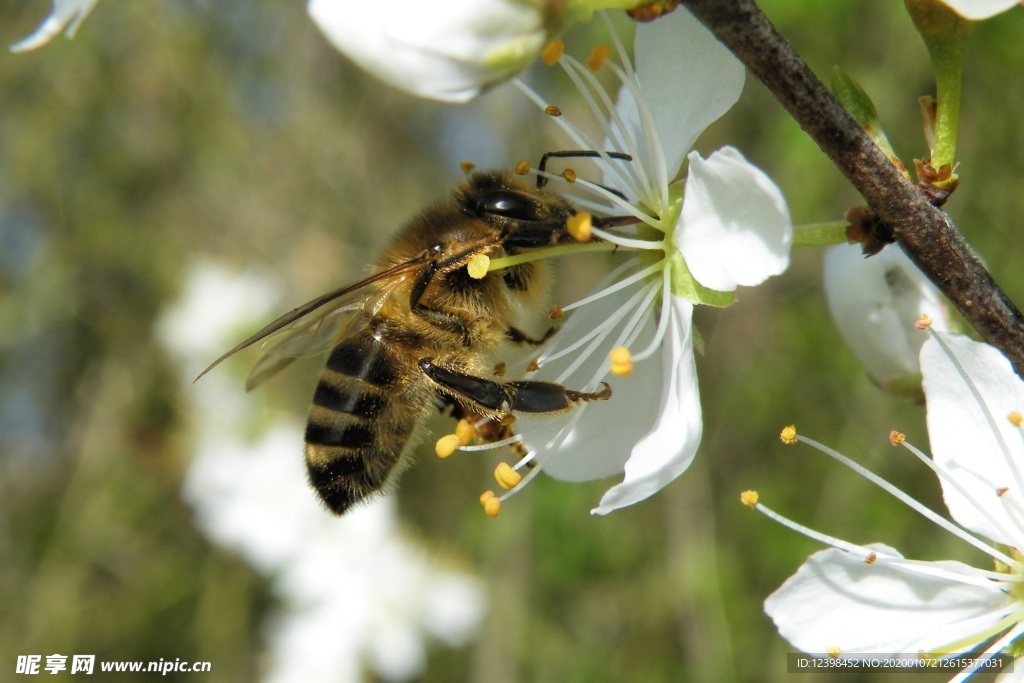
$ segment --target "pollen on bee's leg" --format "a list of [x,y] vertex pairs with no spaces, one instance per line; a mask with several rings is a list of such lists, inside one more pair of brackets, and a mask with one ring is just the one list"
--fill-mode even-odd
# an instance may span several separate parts
[[495,479],[500,486],[506,490],[510,490],[516,487],[522,481],[522,476],[509,465],[505,462],[500,462],[494,471],[494,475]]
[[497,517],[500,510],[501,502],[499,498],[495,495],[493,491],[489,490],[483,493],[479,499],[486,515],[493,518]]
[[481,279],[487,274],[490,263],[490,259],[486,254],[478,253],[471,257],[467,265],[467,270],[471,278],[476,279]]
[[634,368],[634,364],[632,359],[632,355],[628,348],[622,346],[618,346],[609,353],[610,367],[611,374],[618,377],[625,377],[631,374]]
[[590,240],[592,232],[592,218],[591,214],[584,212],[578,212],[566,220],[566,228],[569,235],[579,242],[586,242]]
[[797,442],[797,434],[795,425],[791,425],[783,428],[780,434],[780,440],[787,445],[791,445]]

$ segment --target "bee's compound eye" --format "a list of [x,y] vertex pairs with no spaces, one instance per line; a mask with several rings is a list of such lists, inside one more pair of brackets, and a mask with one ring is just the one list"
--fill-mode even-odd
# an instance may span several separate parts
[[499,189],[488,192],[477,201],[477,214],[493,214],[517,220],[530,221],[541,220],[536,211],[536,204],[532,199],[519,192],[513,190]]

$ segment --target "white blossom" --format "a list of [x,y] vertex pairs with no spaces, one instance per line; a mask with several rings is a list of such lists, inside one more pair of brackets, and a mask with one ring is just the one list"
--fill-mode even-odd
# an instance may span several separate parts
[[[853,658],[883,655],[940,659],[984,648],[984,660],[1006,651],[1024,632],[1024,568],[1020,552],[1024,545],[1024,440],[1021,411],[1024,406],[1024,384],[999,350],[957,335],[934,331],[921,352],[932,459],[894,435],[893,445],[903,444],[938,475],[952,522],[841,455],[806,438],[799,438],[859,471],[931,521],[992,558],[996,571],[978,568],[956,561],[912,561],[883,543],[858,546],[808,530],[758,505],[763,513],[834,547],[815,554],[765,602],[765,609],[785,639],[801,651]],[[975,670],[966,669],[953,680],[968,678]]]
[[44,22],[29,36],[11,45],[10,49],[13,53],[34,50],[46,44],[63,30],[67,38],[73,38],[81,24],[96,5],[99,0],[53,0],[53,10]]
[[551,38],[552,20],[545,3],[538,0],[451,0],[442,3],[399,0],[384,4],[354,0],[309,0],[308,11],[315,23],[335,47],[363,68],[390,85],[419,96],[454,102],[467,101],[492,84],[505,80],[523,69],[541,50]]
[[942,2],[966,19],[977,21],[990,18],[1021,4],[1021,0],[942,0]]
[[[564,54],[559,61],[589,103],[601,128],[600,137],[589,136],[570,121],[571,111],[553,118],[571,138],[573,149],[600,151],[601,186],[580,177],[572,184],[554,185],[582,208],[599,216],[631,216],[637,225],[623,229],[592,229],[611,248],[632,256],[592,295],[562,309],[578,309],[539,356],[537,377],[578,389],[597,390],[611,370],[609,352],[627,346],[634,366],[632,376],[611,380],[612,399],[578,406],[568,421],[518,421],[517,427],[532,450],[516,467],[532,467],[512,494],[542,470],[560,479],[580,481],[624,473],[624,481],[608,490],[593,513],[604,514],[647,498],[685,471],[694,458],[701,438],[702,420],[693,350],[692,314],[695,304],[730,305],[737,287],[756,285],[788,267],[792,228],[786,204],[778,188],[734,148],[725,146],[705,159],[690,149],[704,128],[724,114],[738,99],[744,82],[744,68],[687,10],[680,8],[664,19],[637,27],[635,71],[616,36],[612,36],[621,64],[608,63],[621,85],[616,104],[584,65]],[[542,108],[550,104],[521,82],[516,82]],[[673,181],[685,161],[688,169],[685,181]],[[616,158],[606,152],[629,153],[631,162]],[[557,182],[561,176],[545,174]]]
[[826,248],[824,259],[824,286],[830,312],[845,341],[873,380],[884,387],[894,380],[919,373],[919,350],[927,338],[914,325],[925,314],[933,320],[934,329],[948,332],[947,307],[940,293],[910,260],[898,245],[890,245],[874,256],[865,258],[858,244],[842,244]]

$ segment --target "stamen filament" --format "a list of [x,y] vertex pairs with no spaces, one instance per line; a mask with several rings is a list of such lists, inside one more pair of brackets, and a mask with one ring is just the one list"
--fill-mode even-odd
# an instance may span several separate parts
[[670,278],[665,277],[663,280],[661,305],[657,329],[653,338],[649,345],[643,350],[633,356],[634,363],[642,361],[653,355],[654,352],[660,349],[668,328],[668,324],[670,319],[669,311],[670,301],[670,291],[671,283]]
[[[644,297],[645,293],[642,289],[634,295],[614,312],[609,318],[600,325],[599,332],[583,352],[579,354],[570,366],[560,374],[556,381],[558,383],[564,383],[596,350],[604,341],[611,332],[615,325],[625,317],[637,304]],[[603,362],[596,376],[603,375],[607,370]]]
[[1002,431],[998,426],[995,418],[974,382],[953,351],[941,336],[930,327],[928,329],[933,339],[935,339],[959,373],[982,412],[988,424],[990,433],[993,434],[1002,453],[1004,460],[1008,465],[1014,477],[1017,490],[1024,491],[1024,478],[1020,469],[1021,464],[1012,456],[1008,445],[1003,438]]
[[665,268],[666,261],[663,259],[641,270],[594,294],[586,297],[571,304],[562,307],[562,311],[566,312],[593,302],[627,287]]
[[[1008,648],[1024,631],[1024,624],[1019,624],[993,643],[980,656],[974,657],[975,661],[973,666],[968,666],[956,676],[951,679],[949,683],[962,683],[983,669],[984,664]],[[1016,617],[1019,622],[1024,616],[1018,613],[1010,616]]]
[[522,434],[517,434],[501,440],[473,445],[462,446],[457,450],[468,452],[476,452],[494,449],[521,442],[523,438]]
[[[1006,537],[1014,537],[1018,536],[1003,526],[1002,521],[993,516],[987,507],[979,504],[960,482],[957,478],[952,476],[921,451],[910,443],[904,440],[901,445],[917,457],[923,464],[931,469],[942,481],[956,489],[972,506],[980,514]],[[1017,547],[1024,547],[1023,543]],[[992,495],[996,495],[994,490]]]
[[[633,97],[640,118],[643,131],[643,140],[646,144],[648,155],[633,157],[642,161],[634,165],[641,168],[645,166],[642,160],[646,158],[653,164],[657,177],[657,185],[652,188],[645,178],[642,187],[647,190],[645,198],[648,203],[667,208],[670,204],[668,193],[669,176],[663,147],[654,121],[642,95],[638,81],[635,77],[629,78],[622,69],[613,63],[607,64],[630,91]],[[650,189],[659,190],[660,198],[650,196]],[[616,114],[616,125],[625,126],[619,119]]]
[[[616,107],[605,89],[600,85],[595,76],[580,63],[566,54],[560,62],[568,75],[584,98],[596,120],[600,121],[607,135],[613,144],[620,145],[635,159],[642,159],[637,153],[639,148],[636,140],[628,136],[631,130],[620,117]],[[632,188],[649,188],[649,183],[642,163],[636,163],[624,168],[609,164],[609,170],[622,184]],[[591,92],[596,92],[604,106],[599,108]],[[614,68],[613,72],[621,79],[622,75],[620,70]],[[628,173],[631,178],[624,177],[622,173]]]
[[812,529],[779,514],[759,502],[754,505],[754,509],[780,524],[821,543],[859,556],[867,557],[874,554],[881,558],[898,559],[893,556],[879,555],[876,551],[862,547]]
[[1012,558],[942,517],[887,481],[836,451],[812,439],[798,434],[796,439],[815,448],[856,472],[892,495],[909,507],[931,521],[985,553],[1011,567],[1017,564]]
[[629,248],[639,250],[659,250],[666,251],[667,249],[663,241],[647,240],[623,237],[608,232],[592,226],[591,230],[592,234],[608,242],[613,243],[621,247]]
[[967,584],[990,587],[993,581],[1001,583],[1010,583],[1017,582],[1013,576],[1003,573],[982,570],[970,567],[968,572],[962,572],[946,567],[935,566],[935,563],[920,561],[889,554],[842,540],[817,531],[783,516],[760,503],[755,503],[753,508],[786,527],[821,543],[866,559],[872,556],[875,562],[882,561],[920,574],[948,579]]
[[[1009,627],[1020,622],[1024,615],[1024,609],[1019,609],[1008,614],[987,629],[950,643],[928,652],[927,654],[939,657],[956,653],[967,649],[971,649],[978,644],[1004,631]],[[1004,608],[991,611],[996,613],[1006,610]],[[981,615],[982,620],[988,615]]]

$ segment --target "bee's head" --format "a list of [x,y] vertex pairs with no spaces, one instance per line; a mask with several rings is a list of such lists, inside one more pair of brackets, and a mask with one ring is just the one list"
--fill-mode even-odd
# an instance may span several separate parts
[[502,244],[507,253],[515,253],[523,249],[549,246],[572,241],[566,228],[567,219],[576,214],[575,208],[563,197],[553,192],[531,188],[502,173],[474,173],[458,191],[457,199],[464,212],[479,219],[503,236]]

